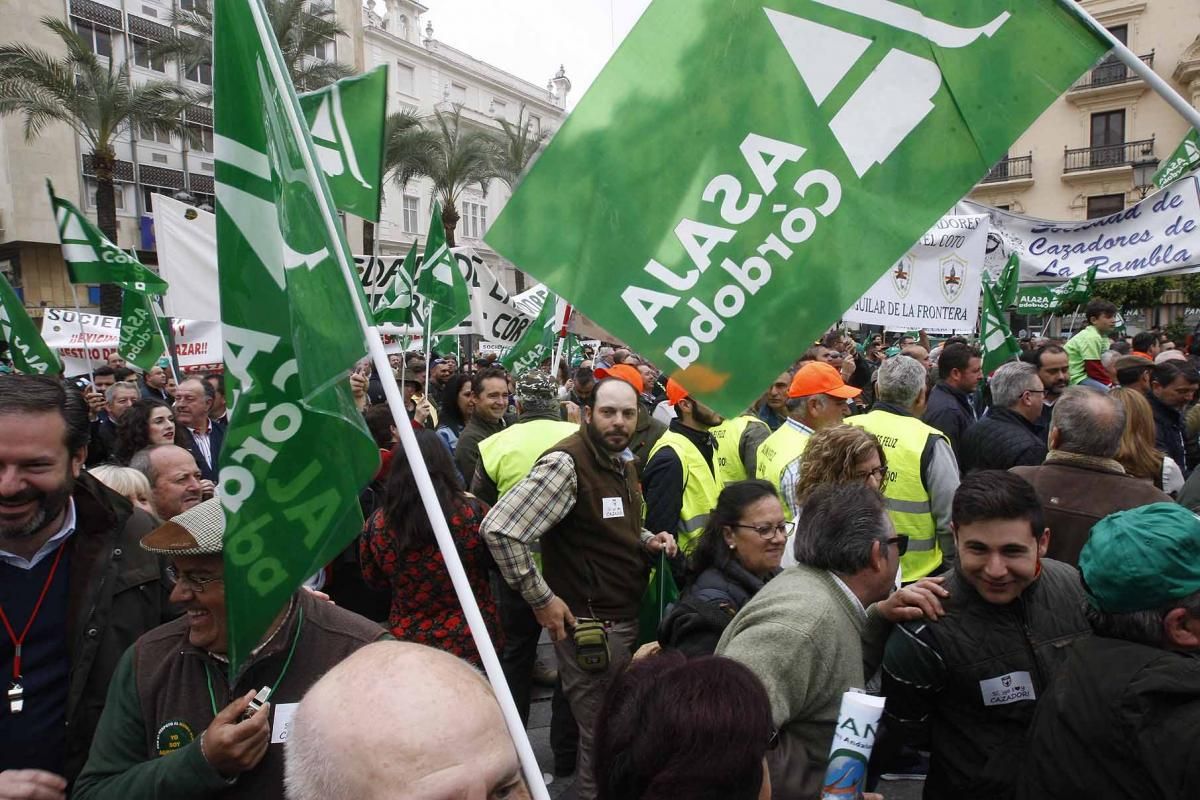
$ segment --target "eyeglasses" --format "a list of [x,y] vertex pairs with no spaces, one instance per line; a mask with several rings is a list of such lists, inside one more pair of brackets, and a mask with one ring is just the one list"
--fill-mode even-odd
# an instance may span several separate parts
[[778,534],[787,537],[791,532],[793,527],[793,523],[784,521],[773,525],[750,525],[738,523],[734,523],[733,527],[748,529],[755,531],[759,536],[765,539],[769,539]]
[[1032,389],[1028,389],[1024,392],[1030,394],[1038,393],[1045,394],[1046,390],[1044,389],[1038,390]]
[[887,478],[887,471],[886,467],[881,466],[862,472],[855,473],[855,477],[861,480],[865,481],[873,477],[878,477],[881,482],[886,482]]
[[905,555],[909,542],[909,535],[899,535],[889,538],[886,542],[889,546],[896,543],[899,557]]
[[169,565],[166,569],[166,573],[169,579],[172,583],[181,585],[195,594],[203,594],[207,585],[216,582],[223,582],[223,577],[201,577],[188,573],[181,572],[173,565]]

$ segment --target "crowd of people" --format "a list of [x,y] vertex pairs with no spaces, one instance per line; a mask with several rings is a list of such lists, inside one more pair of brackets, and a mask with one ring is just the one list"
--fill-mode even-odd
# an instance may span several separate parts
[[436,539],[382,387],[398,383],[420,452],[522,721],[528,724],[535,684],[552,689],[548,781],[571,777],[582,800],[820,798],[844,694],[860,690],[886,699],[862,793],[876,798],[891,778],[923,776],[926,798],[1200,798],[1200,516],[1199,340],[1179,347],[1153,332],[1115,336],[1115,307],[1096,299],[1085,307],[1086,328],[1067,340],[1028,339],[1019,357],[984,375],[982,353],[965,337],[858,335],[836,329],[810,347],[742,413],[726,418],[628,348],[611,346],[513,375],[483,356],[462,364],[453,354],[395,353],[385,371],[360,362],[348,382],[380,454],[380,469],[362,493],[363,533],[291,597],[238,673],[230,675],[223,571],[226,528],[219,500],[220,455],[229,416],[221,373],[172,378],[168,364],[137,374],[116,355],[81,379],[0,374],[0,670],[0,800],[83,798],[528,798],[528,786]]

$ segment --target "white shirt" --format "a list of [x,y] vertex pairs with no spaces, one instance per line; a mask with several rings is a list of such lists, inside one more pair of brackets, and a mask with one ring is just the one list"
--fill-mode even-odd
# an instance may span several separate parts
[[58,546],[75,532],[76,524],[76,512],[73,498],[69,498],[62,526],[29,560],[0,549],[0,561],[27,571],[31,570],[57,549]]
[[867,619],[867,612],[861,601],[848,586],[835,573],[831,572],[829,574],[838,586],[851,601],[852,605],[857,609],[862,619]]
[[203,457],[210,468],[213,467],[210,440],[210,435],[212,428],[211,422],[204,432],[193,429],[189,429]]

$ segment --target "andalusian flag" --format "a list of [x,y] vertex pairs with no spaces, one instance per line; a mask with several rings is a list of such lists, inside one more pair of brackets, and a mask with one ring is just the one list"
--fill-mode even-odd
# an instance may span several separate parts
[[405,327],[413,322],[415,302],[413,282],[417,268],[416,243],[414,241],[400,268],[396,270],[391,282],[379,301],[378,306],[374,311],[375,324],[392,324]]
[[416,288],[417,293],[428,302],[429,327],[431,333],[438,333],[458,326],[470,312],[470,301],[467,287],[453,255],[447,245],[440,204],[435,201],[428,235]]
[[555,296],[547,292],[540,312],[511,350],[499,360],[501,365],[511,373],[516,374],[538,367],[542,361],[553,356],[553,352],[558,332],[556,309],[557,304]]
[[1152,178],[1153,185],[1157,188],[1161,188],[1174,181],[1183,175],[1200,168],[1200,131],[1191,129],[1174,152],[1165,160],[1160,168]]
[[996,299],[991,286],[986,283],[982,285],[983,297],[980,320],[980,339],[983,352],[982,365],[985,375],[990,374],[1002,364],[1019,356],[1020,348],[1007,323]]
[[0,338],[8,343],[8,352],[15,366],[20,372],[28,374],[57,374],[62,372],[62,364],[55,352],[47,346],[27,312],[22,301],[4,275],[0,272]]
[[1030,286],[1020,288],[1016,301],[1017,312],[1021,314],[1054,314],[1089,300],[1097,271],[1097,267],[1093,266],[1086,272],[1076,276],[1061,284],[1048,287],[1042,286]]
[[149,295],[125,289],[122,294],[122,318],[118,348],[118,352],[134,365],[145,371],[155,366],[163,355],[168,352],[168,348],[153,300]]

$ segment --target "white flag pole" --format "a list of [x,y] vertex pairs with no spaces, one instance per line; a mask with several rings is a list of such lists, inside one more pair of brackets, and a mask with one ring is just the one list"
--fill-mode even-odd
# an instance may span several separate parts
[[1181,96],[1160,76],[1094,18],[1074,0],[1059,0],[1072,11],[1099,36],[1110,44],[1113,54],[1133,72],[1141,78],[1189,123],[1194,128],[1200,131],[1200,111],[1192,106]]
[[[518,754],[528,787],[535,800],[550,800],[540,769],[514,702],[497,654],[464,569],[403,403],[400,388],[394,380],[380,380],[427,515],[472,635]],[[361,287],[347,249],[339,245],[344,241],[344,233],[337,224],[337,216],[320,170],[313,156],[308,130],[300,115],[298,102],[289,90],[283,89],[289,95],[281,105],[292,133],[302,145],[298,148],[309,180],[317,189],[315,196],[328,238],[335,244],[330,255],[336,260],[341,271],[373,364],[382,377],[390,373],[390,366],[380,333],[359,301]],[[272,42],[274,35],[260,3],[252,1],[249,5],[261,42]],[[289,87],[290,79],[283,73],[278,57],[265,58],[274,86]]]
[[[558,367],[566,340],[567,334],[566,330],[571,314],[571,305],[567,304],[565,308],[564,317],[558,329],[559,335],[551,365],[551,375],[557,375]],[[547,293],[545,302],[553,302],[557,303],[557,299],[555,295]]]

